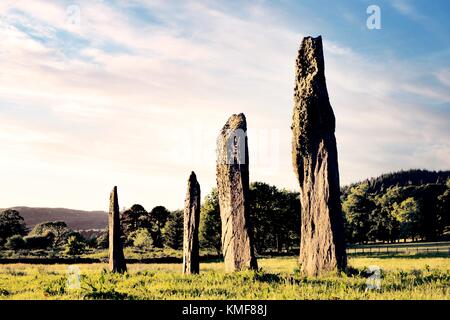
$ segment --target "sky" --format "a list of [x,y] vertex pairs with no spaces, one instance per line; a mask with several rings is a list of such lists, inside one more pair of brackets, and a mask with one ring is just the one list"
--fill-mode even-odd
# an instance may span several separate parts
[[[244,112],[247,118],[250,155],[250,180],[266,182],[290,190],[299,190],[291,162],[291,120],[292,116],[295,60],[302,37],[323,36],[327,86],[335,114],[341,184],[347,184],[387,172],[411,168],[450,169],[450,11],[450,2],[410,0],[378,1],[374,0],[332,1],[319,0],[249,1],[80,0],[76,1],[1,0],[0,8],[0,208],[15,206],[59,207],[89,210],[108,210],[109,191],[117,184],[121,209],[139,203],[149,210],[158,204],[173,210],[183,207],[188,177],[191,171],[196,171],[204,196],[215,186],[215,143],[219,132],[231,114]],[[369,28],[367,22],[374,12],[366,9],[373,4],[379,8],[380,28]]]

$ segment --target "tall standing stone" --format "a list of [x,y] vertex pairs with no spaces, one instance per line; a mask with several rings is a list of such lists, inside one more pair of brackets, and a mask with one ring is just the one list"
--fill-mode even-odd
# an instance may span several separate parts
[[183,274],[199,274],[199,238],[198,234],[200,214],[201,198],[201,192],[199,183],[194,172],[192,172],[188,181],[188,188],[185,202],[184,215],[184,229],[183,252]]
[[249,218],[249,205],[248,201],[249,189],[249,164],[247,130],[247,126],[246,119],[244,114],[240,114],[231,116],[220,133],[217,143],[217,181],[222,228],[222,247],[226,272],[230,272],[248,269],[257,269],[257,261],[254,254],[251,224]]
[[110,195],[109,222],[109,270],[112,272],[124,273],[127,269],[123,252],[123,246],[121,240],[121,235],[120,216],[118,200],[117,187],[115,186],[112,191]]
[[296,63],[296,77],[294,101],[293,123],[292,127],[293,135],[293,166],[300,184],[301,212],[301,230],[300,261],[304,273],[311,276],[315,276],[325,271],[342,270],[346,267],[347,261],[345,247],[343,218],[341,208],[337,149],[335,135],[335,117],[330,103],[325,80],[322,40],[320,36],[316,38],[307,37],[302,40]]

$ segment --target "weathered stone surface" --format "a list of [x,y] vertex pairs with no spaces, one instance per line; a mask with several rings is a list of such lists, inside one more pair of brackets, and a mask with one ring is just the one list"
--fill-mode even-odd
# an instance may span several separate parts
[[248,269],[257,269],[257,261],[254,255],[252,232],[249,216],[249,206],[248,202],[249,186],[249,164],[248,149],[247,128],[246,119],[244,114],[232,115],[220,133],[217,143],[217,181],[222,228],[222,247],[224,258],[226,272],[230,272]]
[[307,275],[315,276],[325,271],[340,270],[345,268],[347,262],[343,229],[343,218],[341,209],[339,180],[338,159],[335,135],[335,117],[330,103],[325,80],[322,40],[320,36],[316,38],[308,37],[303,39],[298,55],[296,66],[296,78],[292,132],[293,130],[293,165],[300,184],[301,212],[301,232],[300,261],[303,270]]
[[125,260],[123,252],[123,246],[121,240],[120,214],[118,200],[117,187],[114,187],[110,195],[109,222],[109,270],[112,272],[124,273],[127,269]]
[[188,188],[185,202],[184,215],[184,229],[183,252],[183,274],[199,274],[199,238],[198,234],[200,214],[201,198],[201,189],[194,172],[192,172],[188,181]]

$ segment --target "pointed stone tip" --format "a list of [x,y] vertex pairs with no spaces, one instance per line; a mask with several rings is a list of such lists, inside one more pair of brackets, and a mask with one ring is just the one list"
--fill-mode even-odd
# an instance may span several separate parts
[[198,184],[197,177],[194,171],[192,171],[190,175],[188,180],[188,184]]
[[[322,37],[320,35],[316,37],[308,36],[303,38],[300,45],[300,50],[299,48],[296,64],[296,75],[299,82],[301,78],[306,78],[310,75],[318,75],[320,79],[324,77],[324,68],[325,70],[323,47],[322,41]],[[296,89],[300,87],[297,85]]]
[[321,44],[322,40],[322,36],[320,35],[316,36],[318,37],[308,36],[304,37],[302,41],[302,43],[309,40],[310,41],[316,42],[320,42]]
[[313,49],[313,53],[314,52],[320,51],[319,52],[323,51],[322,37],[320,35],[316,37],[310,36],[304,37],[301,42],[300,49],[300,53],[303,52],[307,52]]
[[223,129],[223,131],[230,129],[232,130],[241,129],[245,131],[247,130],[247,126],[246,117],[244,113],[240,113],[238,114],[233,114],[228,120]]
[[246,117],[244,113],[240,113],[236,115],[233,115],[243,120],[246,120]]

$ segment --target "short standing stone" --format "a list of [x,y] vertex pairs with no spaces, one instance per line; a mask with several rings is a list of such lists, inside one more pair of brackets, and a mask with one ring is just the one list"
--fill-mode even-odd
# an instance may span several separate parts
[[217,181],[222,228],[222,247],[225,264],[225,271],[230,272],[248,269],[257,269],[257,261],[254,254],[251,224],[250,222],[248,197],[249,193],[249,164],[248,149],[247,128],[246,119],[244,114],[232,115],[220,133],[217,144]]
[[117,187],[114,187],[110,195],[109,222],[109,270],[112,272],[124,273],[127,269],[123,252],[123,246],[121,240],[121,235],[120,216],[118,200]]
[[322,38],[305,37],[302,42],[298,55],[296,69],[296,81],[294,99],[293,126],[293,147],[292,152],[294,169],[300,184],[301,214],[301,229],[300,262],[302,269],[307,275],[315,276],[325,271],[342,270],[346,267],[347,260],[345,248],[343,218],[341,209],[339,180],[338,159],[335,135],[335,117],[329,101],[325,78]]
[[194,172],[192,172],[188,181],[188,188],[185,202],[184,215],[184,229],[183,252],[183,274],[199,274],[199,237],[198,233],[200,216],[201,194],[200,186]]

